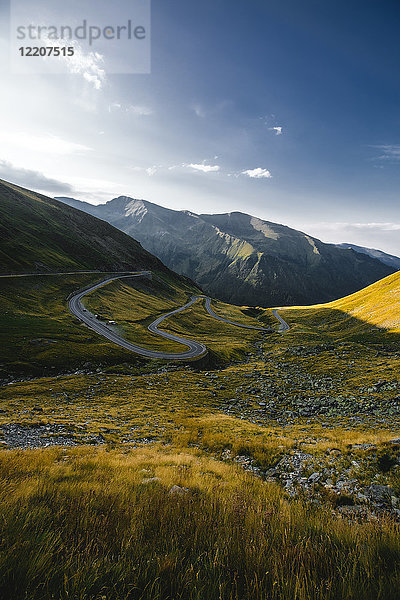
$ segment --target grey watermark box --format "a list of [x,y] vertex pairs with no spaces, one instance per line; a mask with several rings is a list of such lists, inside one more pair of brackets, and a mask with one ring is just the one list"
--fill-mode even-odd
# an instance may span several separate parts
[[150,73],[151,67],[151,0],[131,0],[124,2],[113,2],[109,0],[48,0],[11,0],[10,27],[10,67],[12,72],[25,74],[34,73],[56,74],[63,73],[82,73],[88,81],[96,82],[104,74],[129,73],[133,74]]

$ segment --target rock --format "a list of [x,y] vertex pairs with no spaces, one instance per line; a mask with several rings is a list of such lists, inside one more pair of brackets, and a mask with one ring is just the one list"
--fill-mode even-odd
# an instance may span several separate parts
[[393,489],[389,487],[381,485],[373,484],[366,487],[363,491],[366,496],[370,502],[378,504],[391,505],[392,503],[392,496],[395,496]]
[[353,449],[368,450],[366,449],[376,448],[376,445],[369,443],[363,443],[361,444],[353,444],[352,447]]
[[43,424],[33,424],[23,425],[16,423],[10,423],[0,426],[0,430],[4,438],[3,440],[9,448],[34,448],[47,447],[51,445],[68,446],[72,446],[81,443],[87,443],[87,440],[79,439],[74,436],[65,425],[51,424],[47,425]]
[[189,489],[185,487],[181,487],[177,485],[174,485],[169,491],[169,495],[174,496],[183,496],[189,493]]
[[360,492],[356,494],[356,500],[361,503],[367,503],[368,501],[368,497]]
[[311,475],[310,475],[308,479],[308,483],[312,484],[316,484],[321,478],[321,474],[317,472],[316,472]]
[[161,479],[158,477],[150,477],[152,478],[147,478],[143,479],[142,483],[145,484],[149,484],[154,483],[161,482]]
[[351,506],[345,505],[347,506],[341,506],[337,509],[340,514],[348,518],[354,518],[366,516],[365,509],[364,507],[360,506]]

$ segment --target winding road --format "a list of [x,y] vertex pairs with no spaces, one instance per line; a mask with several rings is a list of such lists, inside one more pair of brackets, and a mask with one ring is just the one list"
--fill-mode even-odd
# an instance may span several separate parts
[[[94,331],[116,344],[126,349],[134,352],[147,358],[169,360],[188,360],[201,358],[207,354],[207,349],[205,345],[198,342],[177,336],[159,329],[158,326],[166,319],[172,315],[182,312],[199,300],[205,300],[205,308],[210,316],[220,321],[239,327],[247,329],[274,333],[275,329],[247,325],[229,320],[216,314],[211,306],[211,298],[204,296],[193,296],[189,302],[182,306],[159,317],[147,327],[149,331],[159,336],[186,346],[187,350],[178,353],[157,351],[144,348],[126,340],[119,335],[109,326],[97,319],[91,312],[84,308],[81,299],[89,293],[117,279],[136,277],[151,277],[152,273],[148,271],[126,272],[117,273],[93,285],[87,287],[69,296],[69,306],[70,312]],[[75,271],[71,272],[43,273],[1,274],[0,278],[43,276],[57,276],[81,274],[101,274],[101,271]],[[278,331],[282,333],[287,331],[291,328],[279,314],[277,309],[272,309],[273,316],[281,323]]]
[[[211,298],[207,297],[205,299],[205,307],[208,313],[214,318],[221,321],[240,327],[248,329],[258,330],[259,331],[271,332],[274,330],[271,328],[265,328],[245,325],[243,324],[228,320],[216,314],[211,307]],[[279,320],[281,319],[279,316]]]
[[279,309],[273,309],[272,312],[274,316],[281,324],[278,331],[281,332],[289,331],[290,327],[286,321],[279,315],[278,310]]
[[99,320],[83,306],[81,299],[89,293],[117,279],[146,276],[152,275],[147,270],[126,275],[119,275],[108,278],[94,285],[76,293],[69,299],[69,308],[71,313],[97,333],[128,350],[132,351],[147,358],[170,360],[189,360],[195,358],[199,358],[207,353],[206,347],[202,344],[195,341],[185,339],[163,331],[159,330],[157,326],[165,319],[173,314],[180,312],[184,310],[196,301],[193,299],[185,305],[166,314],[161,316],[148,326],[149,331],[167,339],[180,343],[189,349],[180,353],[163,352],[147,349],[132,343],[126,340],[119,335],[111,328]]
[[[216,314],[211,307],[211,298],[203,296],[193,296],[189,302],[182,306],[159,317],[147,327],[149,331],[159,336],[186,346],[189,349],[180,353],[164,352],[147,349],[132,343],[119,336],[113,329],[99,320],[83,306],[81,299],[86,295],[101,287],[117,279],[135,277],[149,276],[152,272],[146,271],[135,272],[135,273],[115,275],[72,295],[69,300],[69,308],[72,314],[97,333],[124,348],[147,358],[169,360],[188,360],[201,358],[207,354],[207,349],[205,345],[198,342],[177,336],[157,328],[165,319],[186,309],[199,300],[205,299],[205,307],[210,316],[216,319],[242,328],[268,332],[274,331],[273,329],[246,325],[229,320]],[[282,323],[278,331],[287,331],[290,327],[274,309],[273,314]]]

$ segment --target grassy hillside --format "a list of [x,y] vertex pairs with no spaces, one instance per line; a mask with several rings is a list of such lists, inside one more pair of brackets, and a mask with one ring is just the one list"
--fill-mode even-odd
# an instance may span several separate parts
[[[159,316],[187,302],[190,290],[176,287],[172,296],[171,291],[161,286],[160,282],[144,280],[134,280],[130,283],[125,281],[117,281],[96,290],[84,298],[84,303],[92,312],[100,313],[107,319],[115,320],[124,337],[147,348],[175,352],[182,352],[181,345],[150,333],[146,327]],[[251,348],[251,343],[259,337],[259,333],[243,329],[218,321],[209,315],[205,310],[203,301],[199,301],[184,311],[171,317],[162,324],[162,329],[179,336],[192,338],[206,345],[216,359],[227,360],[242,358]],[[239,307],[216,302],[212,305],[223,317],[254,326],[260,326],[255,319],[246,315]]]
[[[395,350],[400,347],[400,304],[398,300],[400,296],[400,272],[397,272],[353,294],[329,303],[306,306],[284,307],[279,311],[292,327],[282,340],[282,344],[286,346],[310,343],[324,343],[346,341],[362,342],[377,345],[384,345]],[[266,311],[264,316],[270,318],[270,311]]]
[[[167,598],[253,600],[397,600],[400,592],[398,508],[400,504],[400,449],[399,354],[383,352],[386,333],[373,327],[380,341],[379,352],[368,344],[341,341],[338,334],[347,335],[344,321],[332,334],[332,314],[371,329],[371,325],[335,308],[313,307],[282,311],[293,327],[287,334],[265,334],[262,344],[256,334],[214,322],[198,307],[171,320],[169,328],[185,335],[198,335],[227,358],[243,356],[242,362],[207,371],[180,365],[166,369],[112,346],[78,323],[66,312],[65,297],[73,287],[82,287],[94,275],[77,275],[63,278],[45,276],[11,279],[3,290],[1,328],[8,332],[1,345],[2,359],[45,365],[54,374],[74,356],[91,372],[52,376],[0,386],[0,597],[22,600],[68,600],[163,600]],[[88,296],[88,303],[117,319],[127,336],[145,335],[146,320],[185,301],[191,290],[157,275],[158,279],[115,282]],[[215,303],[216,312],[247,324],[270,320],[270,312]],[[390,486],[391,494],[384,507],[367,498],[367,487]],[[374,301],[383,303],[397,287],[382,282]]]
[[[120,368],[125,372],[131,368],[137,369],[148,362],[137,355],[113,344],[89,329],[70,314],[68,309],[67,298],[72,292],[100,279],[97,274],[78,274],[65,276],[36,275],[29,277],[0,278],[0,378],[27,376],[70,371],[74,369]],[[154,274],[152,280],[136,278],[130,280],[116,281],[86,296],[83,301],[92,311],[117,322],[117,326],[123,337],[142,346],[156,350],[181,352],[183,346],[151,334],[146,327],[159,316],[186,303],[193,294],[200,292],[190,284],[169,275]],[[215,320],[206,313],[200,300],[196,305],[164,323],[163,327],[184,337],[195,339],[204,343],[209,347],[215,360],[225,361],[244,357],[258,336],[257,332],[247,331]],[[215,308],[228,318],[250,324],[258,324],[254,319],[246,315],[237,307],[216,303]]]
[[44,196],[0,180],[0,273],[4,273],[91,270],[111,271],[147,269],[151,270],[168,271],[161,262],[143,249],[140,244],[130,237],[101,220]]
[[364,322],[389,331],[400,333],[400,271],[395,273],[356,293],[333,302],[329,303],[326,307],[341,311]]

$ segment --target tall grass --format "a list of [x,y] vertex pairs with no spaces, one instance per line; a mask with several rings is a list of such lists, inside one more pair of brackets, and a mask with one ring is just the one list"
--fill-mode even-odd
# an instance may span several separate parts
[[[0,453],[0,490],[0,596],[7,599],[148,600],[174,599],[205,600],[267,599],[278,600],[397,599],[400,594],[400,547],[399,526],[390,521],[359,523],[341,520],[327,510],[298,502],[288,502],[278,488],[246,475],[233,466],[193,453],[151,449],[126,452],[80,449]],[[170,493],[174,484],[188,488],[182,495]]]

